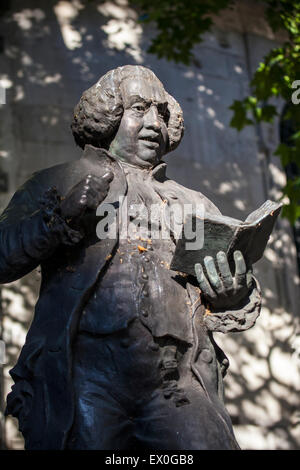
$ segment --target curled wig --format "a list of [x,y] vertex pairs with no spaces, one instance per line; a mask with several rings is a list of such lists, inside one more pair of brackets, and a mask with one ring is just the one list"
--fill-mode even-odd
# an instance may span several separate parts
[[87,144],[91,144],[96,147],[108,148],[116,133],[123,114],[123,104],[120,88],[121,82],[127,78],[132,79],[138,77],[157,83],[164,90],[168,106],[169,117],[167,125],[169,139],[167,152],[174,150],[180,142],[183,135],[184,128],[183,121],[183,114],[180,106],[176,100],[165,91],[163,85],[151,70],[142,66],[127,65],[113,69],[100,78],[96,84],[84,92],[79,102],[75,108],[71,127],[74,138],[77,144],[82,148]]

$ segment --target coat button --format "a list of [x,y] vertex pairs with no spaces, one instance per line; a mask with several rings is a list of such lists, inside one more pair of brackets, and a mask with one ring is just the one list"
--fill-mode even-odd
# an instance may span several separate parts
[[209,349],[203,349],[200,354],[200,357],[203,362],[207,363],[211,363],[213,359],[213,356]]
[[148,312],[146,310],[142,310],[141,313],[144,317],[148,317]]
[[142,276],[143,279],[146,280],[150,277],[145,273],[143,273]]

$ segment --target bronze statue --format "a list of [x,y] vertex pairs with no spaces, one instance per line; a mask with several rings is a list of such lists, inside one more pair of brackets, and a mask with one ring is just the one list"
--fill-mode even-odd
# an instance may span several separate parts
[[[10,372],[15,383],[7,399],[7,412],[18,418],[27,449],[139,449],[152,450],[239,449],[233,433],[231,421],[223,402],[223,380],[229,361],[213,339],[213,331],[241,331],[251,327],[259,314],[261,302],[259,287],[240,251],[234,253],[235,271],[232,275],[225,253],[219,252],[216,259],[205,257],[205,267],[197,263],[194,276],[172,271],[170,265],[176,244],[174,237],[165,238],[133,236],[119,237],[118,226],[116,236],[99,239],[96,229],[99,219],[95,211],[101,203],[111,204],[118,215],[121,208],[120,197],[126,196],[129,209],[136,203],[148,210],[151,205],[188,204],[203,205],[206,213],[219,214],[218,209],[202,194],[184,187],[166,177],[163,155],[177,147],[183,135],[183,121],[181,107],[166,91],[153,72],[143,66],[123,66],[110,71],[84,93],[75,109],[72,129],[76,143],[85,150],[79,161],[58,165],[36,173],[16,192],[0,219],[0,282],[7,283],[19,278],[41,265],[42,283],[33,321],[17,364]],[[130,221],[136,216],[129,211]]]

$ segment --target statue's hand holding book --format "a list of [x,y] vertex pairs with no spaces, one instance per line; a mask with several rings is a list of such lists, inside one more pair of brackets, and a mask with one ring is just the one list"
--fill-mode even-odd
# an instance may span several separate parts
[[[195,276],[196,275],[201,290],[204,296],[214,308],[227,308],[238,304],[251,291],[252,281],[252,265],[261,258],[283,204],[267,200],[259,209],[250,214],[244,222],[239,220],[217,214],[207,214],[202,218],[190,214],[184,222],[181,236],[177,242],[175,253],[172,260],[171,269]],[[186,233],[194,233],[194,239],[186,239]],[[197,247],[196,238],[201,238],[201,248]],[[184,230],[188,226],[189,230]]]

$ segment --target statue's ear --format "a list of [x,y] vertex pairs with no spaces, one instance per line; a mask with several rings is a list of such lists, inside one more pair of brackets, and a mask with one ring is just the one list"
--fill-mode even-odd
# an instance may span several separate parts
[[173,151],[180,143],[184,133],[184,126],[183,113],[181,108],[178,102],[170,95],[166,92],[168,103],[168,110],[170,115],[168,122],[168,133],[169,141],[168,148],[167,152]]

